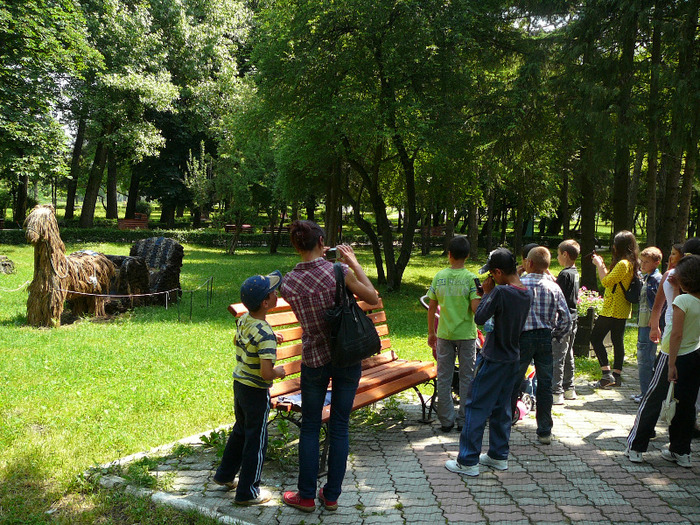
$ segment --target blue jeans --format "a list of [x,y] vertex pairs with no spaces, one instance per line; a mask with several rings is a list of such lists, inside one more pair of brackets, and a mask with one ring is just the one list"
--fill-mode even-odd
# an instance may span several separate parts
[[510,408],[511,385],[518,370],[518,362],[494,362],[485,360],[480,353],[476,362],[476,373],[471,385],[471,391],[465,406],[465,422],[460,436],[459,453],[457,459],[459,464],[467,466],[476,465],[479,460],[486,421],[489,420],[489,445],[488,454],[491,458],[501,460],[508,458],[509,450],[509,441],[512,419],[512,412]]
[[519,339],[520,351],[520,368],[513,388],[511,409],[514,411],[523,378],[531,361],[534,360],[537,382],[535,395],[536,399],[537,436],[550,436],[553,424],[551,412],[553,400],[552,389],[553,367],[552,338],[550,329],[539,329],[522,332]]
[[348,367],[334,367],[330,363],[317,368],[311,368],[301,364],[302,419],[299,446],[299,469],[298,487],[301,498],[315,499],[319,466],[319,435],[321,426],[322,412],[329,382],[332,378],[331,406],[327,437],[329,444],[327,482],[323,489],[325,498],[329,501],[336,501],[340,495],[342,482],[344,478],[349,448],[349,418],[361,373],[361,363]]
[[638,327],[637,355],[639,379],[641,394],[645,395],[649,387],[653,373],[655,359],[656,355],[657,345],[651,341],[649,337],[651,328],[647,327]]

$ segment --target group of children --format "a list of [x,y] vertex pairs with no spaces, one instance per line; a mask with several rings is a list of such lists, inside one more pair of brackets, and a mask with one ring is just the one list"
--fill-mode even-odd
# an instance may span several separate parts
[[[460,431],[459,455],[445,464],[449,471],[477,477],[480,464],[500,470],[508,469],[509,442],[513,411],[527,366],[534,360],[537,377],[537,438],[542,445],[551,443],[552,405],[575,399],[573,345],[577,329],[577,309],[579,278],[576,263],[581,249],[575,240],[566,240],[558,245],[557,260],[563,268],[555,278],[549,270],[551,253],[545,247],[526,245],[520,267],[509,249],[494,249],[480,273],[489,275],[483,283],[464,266],[471,250],[467,238],[458,235],[449,242],[448,253],[449,267],[436,273],[428,292],[428,344],[436,350],[438,413],[442,432]],[[663,254],[656,246],[644,249],[640,255],[643,284],[640,297],[637,350],[641,393],[634,398],[641,404],[625,453],[632,462],[641,462],[653,432],[669,382],[677,382],[678,411],[670,428],[670,447],[661,455],[681,466],[690,467],[690,438],[695,420],[695,403],[700,383],[700,239],[691,239],[682,246],[676,245],[669,261],[669,269],[662,277],[658,269]],[[243,505],[262,504],[272,497],[259,486],[267,442],[266,422],[269,411],[269,389],[274,379],[284,377],[284,367],[275,367],[277,338],[265,318],[268,310],[275,307],[282,274],[275,272],[267,276],[252,276],[241,286],[241,300],[250,312],[238,319],[235,339],[236,365],[234,372],[235,422],[220,465],[213,478],[217,484],[236,490],[235,503]],[[451,395],[456,360],[459,365],[459,410],[455,413]],[[493,324],[480,353],[476,351],[477,325]],[[489,448],[481,454],[484,429],[489,422]],[[661,352],[657,357],[656,348],[662,331]],[[436,328],[434,317],[440,306],[440,321]],[[662,315],[664,304],[668,304],[665,317],[665,330]]]

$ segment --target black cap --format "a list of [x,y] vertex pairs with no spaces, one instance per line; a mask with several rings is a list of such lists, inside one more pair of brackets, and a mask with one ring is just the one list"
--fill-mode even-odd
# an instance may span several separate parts
[[535,243],[529,243],[524,246],[523,245],[521,252],[523,260],[527,258],[530,251],[534,248],[539,246],[539,244]]
[[512,253],[507,248],[499,248],[490,252],[487,262],[480,270],[480,274],[484,274],[493,269],[499,269],[503,271],[507,274],[513,274],[516,270],[516,260]]
[[691,254],[696,255],[700,255],[700,238],[694,237],[687,240],[684,244],[682,249],[684,255]]

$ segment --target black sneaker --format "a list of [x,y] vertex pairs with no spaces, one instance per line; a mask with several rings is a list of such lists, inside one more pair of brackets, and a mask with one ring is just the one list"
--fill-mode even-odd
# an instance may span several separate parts
[[441,426],[441,431],[445,433],[447,433],[451,432],[454,426],[453,424],[451,425],[445,426]]
[[610,374],[611,375],[604,375],[599,381],[594,384],[594,388],[606,389],[617,385],[614,377]]

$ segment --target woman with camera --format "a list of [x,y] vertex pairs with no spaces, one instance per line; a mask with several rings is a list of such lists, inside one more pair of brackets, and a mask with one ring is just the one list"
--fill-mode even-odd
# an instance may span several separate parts
[[[298,492],[285,492],[283,498],[286,504],[306,512],[314,512],[319,464],[319,438],[323,408],[329,383],[332,378],[331,409],[328,430],[329,449],[327,483],[318,491],[318,498],[327,510],[336,510],[346,467],[349,445],[349,418],[361,373],[361,364],[345,367],[336,367],[331,364],[330,330],[325,318],[326,311],[334,306],[336,285],[333,263],[324,257],[328,249],[324,244],[324,232],[315,222],[305,220],[292,222],[290,229],[291,241],[301,260],[284,278],[280,290],[283,297],[290,305],[302,327],[301,406],[302,419],[300,432]],[[349,245],[338,245],[336,257],[342,263],[347,288],[363,301],[373,304],[378,302],[377,294]]]
[[[596,253],[592,257],[592,262],[596,266],[601,283],[605,287],[603,307],[591,333],[591,343],[601,366],[602,376],[596,385],[600,388],[616,387],[621,385],[621,371],[624,360],[624,335],[626,322],[631,313],[631,303],[626,299],[624,290],[628,289],[633,278],[639,271],[639,249],[634,233],[624,230],[617,233],[613,239],[611,270],[608,270],[602,257]],[[604,343],[604,338],[610,332],[614,353],[614,359],[612,371],[610,366],[606,349]]]

